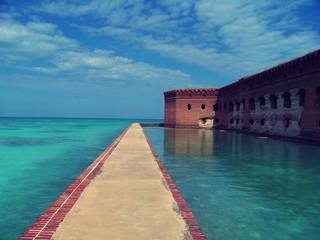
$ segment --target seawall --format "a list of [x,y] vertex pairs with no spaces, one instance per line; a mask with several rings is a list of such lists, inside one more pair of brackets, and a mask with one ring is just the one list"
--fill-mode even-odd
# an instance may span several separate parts
[[191,211],[144,133],[142,127],[138,124],[133,124],[124,131],[60,196],[19,239],[198,239],[206,239]]

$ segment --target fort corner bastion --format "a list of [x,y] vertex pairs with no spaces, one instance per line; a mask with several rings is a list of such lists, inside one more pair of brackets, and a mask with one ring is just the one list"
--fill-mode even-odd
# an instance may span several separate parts
[[221,88],[181,89],[164,92],[165,104],[165,114],[164,127],[175,127],[210,128],[234,130],[242,132],[249,132],[267,135],[272,135],[303,139],[320,141],[320,48],[303,56],[278,65],[264,71],[248,76],[244,77],[233,83]]

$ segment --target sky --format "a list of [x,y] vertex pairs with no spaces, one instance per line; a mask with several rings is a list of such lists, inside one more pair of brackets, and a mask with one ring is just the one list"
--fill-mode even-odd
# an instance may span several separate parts
[[0,116],[25,117],[123,118],[163,119],[164,101],[163,92],[174,89],[189,88],[221,87],[237,80],[320,48],[320,0],[265,0],[161,0],[99,0],[75,1],[57,0],[53,1],[41,0],[0,0]]

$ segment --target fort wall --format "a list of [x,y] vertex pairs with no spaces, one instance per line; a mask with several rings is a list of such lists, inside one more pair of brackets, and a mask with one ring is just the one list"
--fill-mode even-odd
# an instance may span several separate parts
[[170,127],[199,127],[199,121],[206,121],[206,119],[213,119],[215,115],[214,106],[217,102],[217,97],[218,93],[217,89],[213,88],[209,88],[207,89],[182,89],[169,91],[164,93],[165,97],[165,126]]
[[[213,96],[210,103],[208,98],[206,104],[212,106],[211,110],[215,110],[205,116],[201,110],[201,94],[211,89],[174,90],[165,93],[165,125],[174,127],[189,126],[197,126],[196,119],[213,116],[215,128],[250,132],[308,139],[316,139],[320,140],[320,49],[303,56],[281,64],[269,69],[253,75],[241,78],[240,80],[219,89],[214,89],[214,99]],[[197,97],[190,98],[188,91],[197,92]],[[186,110],[188,104],[196,107],[194,111]],[[180,93],[174,98],[170,98],[168,94],[176,92]]]

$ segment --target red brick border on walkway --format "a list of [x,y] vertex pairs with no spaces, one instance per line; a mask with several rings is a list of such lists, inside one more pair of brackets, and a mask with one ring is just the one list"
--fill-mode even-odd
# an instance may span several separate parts
[[203,233],[198,223],[188,205],[169,174],[161,160],[157,154],[153,146],[144,131],[143,132],[144,134],[149,146],[158,165],[165,179],[174,198],[177,203],[179,210],[180,213],[187,225],[191,236],[194,240],[205,240],[207,239],[205,235]]
[[20,240],[41,239],[51,239],[59,225],[64,219],[68,212],[69,212],[84,190],[94,178],[101,170],[102,167],[108,158],[119,143],[128,130],[130,126],[129,126],[92,164],[68,187],[60,196],[34,223],[20,238]]

